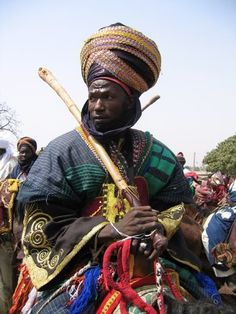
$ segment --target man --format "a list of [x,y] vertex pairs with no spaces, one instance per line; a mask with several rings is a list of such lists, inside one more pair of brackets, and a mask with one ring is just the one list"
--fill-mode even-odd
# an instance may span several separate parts
[[229,191],[221,205],[212,213],[208,216],[203,225],[202,240],[206,255],[215,274],[219,279],[220,284],[222,284],[220,291],[223,294],[231,295],[235,297],[236,295],[235,288],[236,290],[236,204],[236,200],[230,190]]
[[[102,313],[105,299],[113,290],[107,293],[104,286],[116,285],[115,278],[126,285],[130,293],[118,292],[123,307],[125,298],[138,307],[145,306],[137,295],[132,302],[129,298],[134,292],[126,279],[122,278],[124,272],[119,268],[132,263],[131,278],[149,278],[155,281],[153,262],[165,249],[166,239],[170,239],[169,248],[165,253],[171,258],[175,257],[196,271],[199,271],[199,261],[180,245],[184,240],[182,234],[177,231],[184,211],[182,203],[191,203],[192,197],[188,183],[184,177],[182,169],[175,156],[168,148],[149,134],[131,128],[141,116],[139,96],[155,84],[160,73],[161,59],[160,54],[155,43],[138,31],[121,24],[115,24],[101,29],[86,41],[81,53],[82,75],[88,87],[88,99],[82,110],[82,118],[84,129],[80,127],[52,141],[36,161],[31,170],[27,179],[22,185],[18,200],[25,205],[23,244],[25,256],[25,264],[33,284],[38,291],[32,303],[32,296],[24,306],[24,310],[31,308],[31,313],[47,313],[58,310],[62,313],[96,313]],[[86,135],[87,130],[103,146],[133,192],[133,186],[137,187],[141,205],[130,205],[122,193],[116,187],[109,173],[92,147]],[[110,255],[113,245],[119,245],[121,250],[117,257],[115,250]],[[15,300],[19,300],[20,290],[15,291]],[[28,283],[27,270],[22,278]],[[136,281],[136,285],[146,286]],[[130,252],[127,244],[131,242]],[[17,301],[13,308],[17,309]],[[110,274],[112,269],[115,277]]]
[[18,250],[21,237],[22,225],[18,223],[20,213],[17,212],[14,200],[19,187],[19,183],[25,179],[28,173],[30,168],[37,157],[36,153],[37,145],[35,141],[27,136],[18,140],[17,147],[19,153],[18,158],[18,165],[17,160],[13,155],[9,142],[5,140],[0,140],[0,152],[4,152],[0,161],[1,167],[1,178],[4,179],[0,184],[0,314],[8,313],[11,303],[11,299],[16,285],[17,277],[17,265],[22,258],[22,254],[17,254],[20,250]]
[[15,179],[19,179],[20,181],[24,181],[26,178],[28,174],[30,169],[37,158],[38,157],[36,153],[37,148],[37,144],[35,140],[29,137],[23,137],[18,141],[17,145],[18,155],[18,163],[14,168],[11,174],[11,178]]
[[184,166],[186,162],[186,160],[182,152],[180,152],[176,155],[177,159],[181,165],[184,170]]
[[[36,153],[37,149],[37,145],[36,141],[32,138],[26,136],[19,139],[17,143],[18,157],[18,163],[13,169],[10,175],[10,179],[18,180],[19,184],[23,182],[27,177],[30,170],[38,156]],[[21,242],[22,228],[23,212],[18,207],[15,203],[14,214],[14,219],[13,228],[15,247],[17,247],[16,253],[18,259],[17,264],[22,258],[22,253],[20,247],[21,247],[20,242]]]
[[4,139],[0,139],[0,313],[3,314],[7,313],[11,303],[11,296],[14,289],[13,286],[13,281],[12,266],[13,256],[12,237],[8,230],[10,217],[4,209],[4,205],[2,200],[4,196],[3,193],[3,186],[6,180],[9,176],[12,170],[17,163],[17,159],[14,157],[10,142]]

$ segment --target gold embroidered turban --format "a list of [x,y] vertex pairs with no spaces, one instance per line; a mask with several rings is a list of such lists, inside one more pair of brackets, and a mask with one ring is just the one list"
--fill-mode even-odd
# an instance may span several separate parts
[[104,75],[104,71],[111,76],[113,76],[141,94],[146,91],[155,84],[159,76],[161,67],[161,57],[155,42],[144,35],[142,33],[119,23],[101,29],[86,40],[81,52],[81,67],[83,79],[87,85],[90,85],[92,81]]

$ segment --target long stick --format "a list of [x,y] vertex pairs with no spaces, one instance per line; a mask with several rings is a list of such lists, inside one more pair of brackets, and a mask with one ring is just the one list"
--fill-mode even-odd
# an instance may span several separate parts
[[[46,69],[41,67],[38,71],[39,75],[59,96],[64,102],[70,111],[76,119],[83,131],[86,132],[87,137],[95,151],[106,167],[114,181],[119,190],[122,191],[130,204],[133,207],[142,205],[137,194],[129,188],[126,182],[121,175],[118,168],[114,164],[105,150],[100,143],[97,142],[85,129],[81,121],[81,115],[79,110],[69,95],[65,90],[58,82],[51,72]],[[136,261],[135,265],[133,272],[136,273],[136,269],[139,274],[139,269],[147,270],[150,264],[147,262],[146,258],[140,255],[136,257]],[[151,238],[153,242],[155,241],[157,242],[156,238],[158,237],[158,241],[161,236],[156,231],[152,234]]]
[[144,105],[141,110],[143,111],[149,107],[151,105],[157,101],[160,97],[159,95],[156,95],[152,97],[147,104]]
[[[44,80],[58,95],[64,102],[79,124],[82,128],[86,135],[90,143],[110,174],[115,183],[119,190],[126,192],[125,195],[129,189],[127,184],[121,175],[118,169],[110,158],[106,151],[101,144],[97,142],[95,138],[90,135],[83,126],[81,120],[81,115],[80,111],[72,99],[63,87],[59,83],[51,72],[45,68],[40,67],[38,71],[40,78]],[[133,202],[136,206],[139,204],[137,197]],[[131,198],[135,197],[134,195],[130,196]],[[134,207],[134,204],[130,204],[133,205]]]

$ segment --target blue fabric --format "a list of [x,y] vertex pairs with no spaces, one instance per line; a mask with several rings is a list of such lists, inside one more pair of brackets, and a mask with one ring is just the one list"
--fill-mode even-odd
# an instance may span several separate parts
[[236,203],[236,179],[234,179],[234,180],[231,184],[229,188],[229,194],[230,200],[232,203]]
[[194,275],[198,281],[202,288],[205,295],[208,299],[210,298],[213,303],[217,305],[222,305],[222,301],[217,289],[215,282],[209,277],[206,275],[202,273],[194,273]]
[[24,165],[20,165],[19,163],[14,167],[10,175],[10,178],[13,179],[17,179],[22,172],[26,174],[26,175],[28,174],[30,170],[37,158],[36,154],[35,156],[31,157],[33,158],[25,164]]
[[236,218],[236,205],[235,207],[231,207],[227,205],[226,205],[216,212],[212,217],[205,231],[209,240],[208,248],[208,252],[209,252],[208,258],[212,266],[214,263],[214,259],[211,253],[213,248],[219,243],[225,242],[233,222]]
[[234,203],[236,203],[236,191],[230,191],[229,193],[230,201]]
[[[48,297],[51,297],[49,296],[55,292],[53,290],[50,295],[39,297],[39,299],[35,305],[30,309],[30,314],[35,314],[39,313],[42,314],[68,314],[70,313],[69,309],[67,305],[69,303],[70,299],[70,294],[66,291],[62,293],[53,299],[48,303],[47,302]],[[45,306],[43,305],[46,304]]]
[[100,274],[100,268],[101,267],[97,266],[96,267],[92,267],[85,272],[85,277],[82,290],[78,297],[72,305],[70,309],[70,313],[73,314],[83,314],[88,307],[90,302],[95,300],[97,296],[97,281]]

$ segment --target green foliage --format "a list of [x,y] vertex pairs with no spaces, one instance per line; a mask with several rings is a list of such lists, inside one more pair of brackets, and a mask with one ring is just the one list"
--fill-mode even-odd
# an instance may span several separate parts
[[236,175],[236,135],[235,135],[231,137],[230,137],[224,141],[218,144],[216,148],[211,151],[204,157],[203,162],[206,166],[206,170],[210,172],[213,172],[220,171],[225,174],[230,175]]

